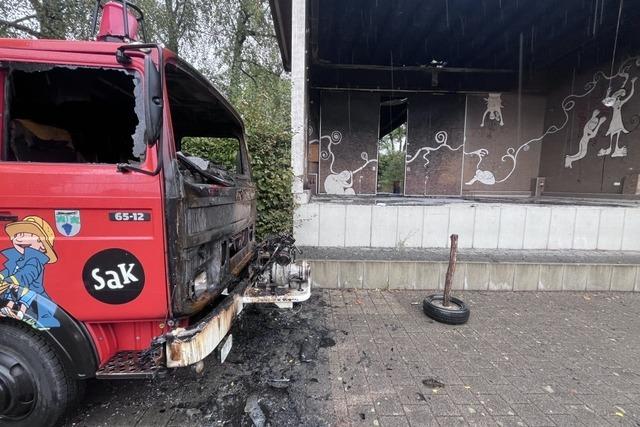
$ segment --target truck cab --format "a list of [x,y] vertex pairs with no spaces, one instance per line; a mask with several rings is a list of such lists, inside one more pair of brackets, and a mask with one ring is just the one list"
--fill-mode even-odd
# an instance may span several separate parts
[[[142,21],[142,12],[122,1],[97,2],[102,15],[97,41],[26,40],[0,39],[0,347],[0,423],[10,425],[53,425],[73,402],[84,378],[149,378],[167,369],[198,364],[226,340],[233,321],[247,303],[275,303],[284,308],[309,297],[309,267],[295,260],[296,249],[290,236],[278,236],[259,243],[255,242],[256,198],[242,120],[232,106],[202,75],[168,49],[139,41],[135,30]],[[190,154],[187,149],[204,143],[217,145],[220,158],[205,158]]]

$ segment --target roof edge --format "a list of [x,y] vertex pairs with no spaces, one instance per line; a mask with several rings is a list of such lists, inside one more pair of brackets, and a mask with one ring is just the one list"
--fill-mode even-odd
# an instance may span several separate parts
[[283,0],[269,0],[269,3],[277,41],[280,51],[283,67],[287,72],[291,72],[291,39],[287,35],[291,35],[291,1]]

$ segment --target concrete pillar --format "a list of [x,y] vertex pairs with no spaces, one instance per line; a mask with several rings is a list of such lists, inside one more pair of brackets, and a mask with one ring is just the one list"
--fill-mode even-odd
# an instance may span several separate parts
[[291,96],[291,126],[292,132],[291,155],[291,164],[294,177],[292,188],[292,192],[297,203],[307,203],[309,196],[308,192],[305,193],[303,186],[305,174],[305,151],[307,136],[307,113],[308,109],[307,96],[307,80],[306,29],[307,23],[306,0],[295,0],[291,2],[292,9],[291,74],[292,81]]

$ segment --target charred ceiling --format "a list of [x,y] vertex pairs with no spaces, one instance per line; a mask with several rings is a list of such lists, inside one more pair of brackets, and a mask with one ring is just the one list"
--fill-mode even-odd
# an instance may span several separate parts
[[[460,91],[507,90],[518,87],[518,72],[522,66],[524,88],[532,91],[549,90],[549,75],[575,66],[586,67],[598,65],[611,60],[620,6],[620,0],[564,0],[560,2],[551,0],[394,0],[309,0],[309,49],[312,87],[332,87]],[[627,2],[623,4],[618,35],[617,59],[623,58],[627,51],[638,50],[640,42],[634,32],[640,17],[640,2]],[[281,46],[288,44],[281,39]]]

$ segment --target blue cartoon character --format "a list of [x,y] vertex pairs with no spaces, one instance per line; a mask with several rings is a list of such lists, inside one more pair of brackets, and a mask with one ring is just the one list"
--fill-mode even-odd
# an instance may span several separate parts
[[54,316],[57,307],[50,299],[44,287],[44,269],[47,264],[54,264],[57,260],[57,256],[53,248],[54,236],[53,230],[48,223],[38,216],[27,216],[21,220],[6,225],[5,230],[10,239],[13,246],[0,252],[6,258],[3,268],[0,272],[0,316],[9,317],[27,321],[37,328],[42,329],[48,329],[60,326],[59,322]]

